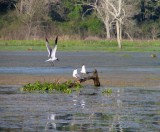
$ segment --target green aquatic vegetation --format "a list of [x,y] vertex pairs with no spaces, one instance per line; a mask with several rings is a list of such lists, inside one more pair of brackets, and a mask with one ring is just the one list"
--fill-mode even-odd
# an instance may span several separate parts
[[105,89],[105,90],[101,92],[104,94],[112,94],[112,92],[113,92],[111,88],[107,88],[109,89]]
[[155,54],[151,54],[152,59],[153,58],[156,58],[158,56]]
[[53,93],[54,92],[60,92],[69,94],[76,90],[80,90],[78,89],[82,88],[82,85],[76,82],[73,82],[69,80],[70,81],[67,81],[63,83],[58,83],[56,82],[52,83],[46,82],[42,83],[38,81],[34,83],[33,84],[29,83],[23,86],[22,90],[27,92],[31,92],[36,91]]

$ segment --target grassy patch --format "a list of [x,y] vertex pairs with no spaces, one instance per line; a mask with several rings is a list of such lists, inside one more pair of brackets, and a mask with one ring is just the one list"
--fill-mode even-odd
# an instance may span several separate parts
[[[122,49],[119,49],[115,40],[110,41],[108,40],[59,40],[58,43],[58,50],[61,51],[107,51],[111,52],[120,51],[140,51],[138,52],[145,51],[160,51],[160,42],[159,40],[151,41],[134,41],[124,40],[122,43]],[[45,41],[43,40],[0,40],[0,50],[3,51],[1,50],[8,51],[6,50],[15,51],[25,51],[29,50],[38,51],[44,51],[46,50]],[[53,45],[54,41],[55,40],[50,40],[50,44]]]
[[38,81],[32,84],[30,83],[23,86],[22,90],[28,92],[32,92],[36,91],[43,92],[50,92],[48,93],[60,92],[69,94],[76,90],[78,90],[83,87],[78,83],[75,83],[71,81],[68,81],[64,83],[58,83],[56,82],[52,83],[46,82],[42,83]]

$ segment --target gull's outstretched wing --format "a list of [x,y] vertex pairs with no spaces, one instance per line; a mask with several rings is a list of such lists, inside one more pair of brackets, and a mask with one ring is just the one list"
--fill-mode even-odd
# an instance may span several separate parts
[[49,42],[47,38],[46,39],[46,46],[48,53],[48,57],[50,57],[52,52],[52,50],[49,44]]
[[58,40],[58,36],[57,36],[54,43],[53,48],[54,49],[57,44]]
[[51,54],[51,57],[54,58],[56,57],[56,53],[57,47],[58,35],[55,40],[55,44]]
[[56,44],[53,50],[52,49],[51,57],[53,58],[57,57],[55,56],[56,54],[57,46]]

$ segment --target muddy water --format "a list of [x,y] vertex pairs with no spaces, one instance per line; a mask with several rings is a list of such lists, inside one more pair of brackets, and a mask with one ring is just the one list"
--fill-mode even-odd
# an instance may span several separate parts
[[160,116],[159,112],[160,108],[160,100],[159,96],[160,94],[160,90],[147,90],[145,89],[132,87],[128,88],[112,88],[113,92],[107,95],[101,92],[107,88],[103,87],[98,89],[93,87],[87,87],[87,86],[80,91],[68,95],[68,94],[29,93],[25,93],[20,90],[19,86],[0,86],[0,131],[10,131],[14,132],[21,131],[47,131],[51,132],[66,131],[89,132],[124,131],[139,131],[143,132],[151,131],[158,132],[160,129]]
[[[160,58],[160,53],[155,53],[157,54],[157,58],[152,58],[151,56],[152,52],[140,52],[142,53],[134,52],[117,52],[113,53],[103,52],[62,52],[58,51],[57,53],[57,57],[58,57],[60,61],[55,63],[55,67],[79,67],[83,64],[87,65],[89,67],[120,67],[131,66],[136,67],[134,66],[143,67],[149,67],[158,66],[160,65],[159,56]],[[50,67],[52,66],[48,63],[44,61],[48,59],[47,55],[47,52],[9,52],[0,51],[0,67]]]
[[[122,131],[139,131],[143,132],[148,131],[158,132],[160,129],[160,89],[158,85],[155,87],[149,87],[143,89],[142,87],[126,87],[128,88],[111,87],[114,93],[107,95],[102,94],[102,91],[109,87],[104,85],[98,89],[91,86],[87,86],[79,92],[67,95],[68,94],[29,93],[25,93],[20,90],[21,86],[11,85],[0,85],[0,131],[4,132],[9,131],[13,132],[22,131],[50,131],[54,132],[63,131],[91,132]],[[0,79],[3,79],[2,74],[9,75],[7,74],[18,75],[47,75],[49,74],[54,75],[61,75],[65,74],[71,76],[74,68],[78,68],[79,71],[81,66],[84,63],[89,71],[95,68],[100,72],[99,76],[113,73],[121,79],[125,79],[128,77],[120,78],[124,73],[129,73],[129,75],[140,73],[143,76],[147,75],[150,80],[157,80],[160,76],[160,64],[159,53],[157,53],[157,58],[150,58],[151,53],[135,53],[121,52],[117,53],[95,52],[58,52],[57,56],[61,61],[56,62],[54,68],[50,64],[44,62],[47,58],[47,52],[0,52]],[[135,79],[139,80],[138,75]]]
[[2,52],[1,50],[0,55],[0,73],[7,74],[32,74],[36,75],[41,74],[60,74],[64,73],[71,74],[73,70],[73,69],[77,68],[79,71],[83,63],[84,64],[86,65],[87,70],[91,70],[95,69],[95,68],[104,73],[113,72],[111,73],[120,72],[136,72],[155,73],[160,73],[160,58],[159,60],[160,53],[155,53],[157,54],[157,58],[152,58],[150,52],[145,53],[129,52],[116,52],[116,53],[98,52],[57,52],[57,57],[58,57],[60,61],[56,62],[55,61],[54,67],[49,63],[45,62],[45,60],[49,58],[47,58],[47,52]]

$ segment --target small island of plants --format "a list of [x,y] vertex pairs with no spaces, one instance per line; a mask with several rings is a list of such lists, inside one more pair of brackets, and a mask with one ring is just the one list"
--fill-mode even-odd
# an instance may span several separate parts
[[93,80],[94,84],[94,86],[99,87],[100,87],[100,83],[98,75],[98,71],[96,69],[93,71],[93,75],[90,75],[86,77],[80,78],[79,80],[75,81],[73,81],[69,80],[63,83],[58,82],[60,81],[55,81],[52,83],[48,82],[44,82],[42,83],[39,81],[38,81],[34,83],[33,84],[29,83],[23,86],[22,91],[31,92],[36,91],[43,92],[47,92],[51,93],[58,92],[67,93],[69,94],[80,89],[81,87],[82,89],[82,87],[81,83],[86,81],[89,80]]
[[48,93],[60,92],[69,94],[76,90],[78,90],[83,87],[82,86],[81,84],[77,82],[73,82],[70,80],[68,81],[67,81],[63,83],[56,82],[56,81],[52,83],[48,82],[40,83],[42,82],[38,81],[34,83],[33,84],[29,83],[23,86],[22,90],[28,92],[32,92],[36,91],[43,92],[50,92]]

